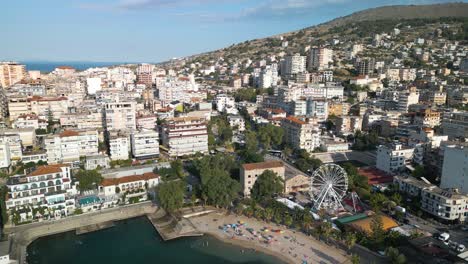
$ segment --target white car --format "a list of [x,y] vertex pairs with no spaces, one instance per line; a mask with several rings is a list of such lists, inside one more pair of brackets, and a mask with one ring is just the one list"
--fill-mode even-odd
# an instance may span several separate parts
[[461,252],[465,251],[466,248],[465,247],[463,244],[459,244],[456,249],[458,252]]

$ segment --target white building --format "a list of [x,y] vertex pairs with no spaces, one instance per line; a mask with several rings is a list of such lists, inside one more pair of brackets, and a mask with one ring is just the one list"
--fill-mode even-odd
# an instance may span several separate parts
[[22,142],[18,134],[4,134],[0,136],[0,155],[1,163],[3,168],[9,167],[12,163],[14,164],[22,159]]
[[107,130],[114,130],[127,129],[132,130],[136,129],[136,102],[116,102],[112,103],[105,103],[104,116],[105,126]]
[[101,91],[102,87],[101,78],[97,77],[92,77],[94,78],[88,78],[86,79],[87,89],[87,94],[90,95],[95,95],[97,91]]
[[[72,188],[71,183],[71,167],[61,164],[53,165],[41,166],[31,173],[27,175],[18,175],[10,177],[7,182],[8,194],[6,201],[6,206],[7,210],[14,208],[18,209],[26,206],[39,205],[47,207],[53,213],[55,217],[65,216],[73,212],[75,208],[75,201],[73,197],[67,193]],[[24,221],[36,216],[28,215],[25,219],[20,220]]]
[[215,99],[216,108],[218,112],[225,112],[229,114],[237,114],[238,111],[237,110],[235,106],[235,101],[233,97],[225,94],[218,94]]
[[442,122],[442,129],[444,134],[449,136],[451,138],[468,138],[468,113],[466,112],[461,112],[457,113],[451,113],[449,117],[443,119]]
[[78,131],[66,130],[60,134],[47,136],[44,140],[45,148],[47,153],[48,164],[71,163],[79,163],[81,156],[98,155],[99,136],[97,131]]
[[104,169],[110,168],[110,160],[108,156],[106,155],[93,155],[91,156],[86,156],[85,163],[85,169],[88,170],[94,170],[99,168],[103,168]]
[[237,115],[235,116],[230,115],[230,116],[227,117],[229,123],[231,128],[237,128],[237,131],[241,131],[239,132],[245,131],[245,121],[242,117]]
[[152,172],[148,172],[140,175],[130,175],[121,177],[111,178],[105,178],[99,186],[99,192],[106,196],[114,196],[118,194],[125,194],[127,199],[131,197],[145,197],[146,200],[147,189],[155,187],[159,184],[159,175]]
[[296,148],[303,149],[308,152],[312,152],[316,148],[320,147],[320,136],[317,127],[312,123],[305,121],[299,119],[293,116],[290,116],[284,119],[283,119],[281,124],[284,130],[285,134],[285,139],[287,143]]
[[406,166],[407,162],[411,161],[414,152],[414,148],[405,147],[397,143],[389,145],[382,145],[378,147],[377,152],[377,158],[376,165],[377,169],[381,170],[388,173],[393,173],[397,172],[402,169]]
[[130,138],[128,133],[124,131],[109,131],[108,134],[109,149],[109,153],[111,160],[125,160],[129,159],[129,154],[131,150]]
[[403,93],[399,93],[398,106],[398,110],[401,112],[408,112],[409,106],[416,104],[418,104],[419,100],[419,93],[415,91],[411,91],[409,92]]
[[321,70],[330,68],[329,67],[330,63],[333,63],[333,50],[326,48],[321,48],[313,47],[315,48],[311,48],[310,52],[309,69],[310,70],[316,69]]
[[131,137],[131,144],[133,157],[137,159],[145,159],[154,158],[159,156],[159,136],[157,132],[153,130],[141,130],[132,132]]
[[175,118],[167,119],[166,123],[163,125],[162,142],[169,150],[169,156],[177,156],[192,155],[198,153],[208,153],[208,136],[206,122],[205,118],[194,118],[184,117],[182,118]]
[[453,188],[458,189],[461,193],[468,194],[468,143],[463,145],[448,146],[445,148],[444,155],[442,173],[440,188]]
[[306,56],[302,56],[299,54],[294,54],[296,55],[286,56],[283,62],[282,61],[281,75],[284,76],[289,76],[297,74],[306,71]]

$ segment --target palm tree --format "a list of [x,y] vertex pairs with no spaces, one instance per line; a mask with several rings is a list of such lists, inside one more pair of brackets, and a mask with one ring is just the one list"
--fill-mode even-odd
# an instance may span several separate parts
[[360,257],[358,255],[354,255],[354,253],[351,258],[351,260],[352,264],[359,264],[360,262]]
[[291,226],[293,222],[293,218],[288,214],[286,214],[283,219],[284,226],[285,224],[287,227]]
[[355,245],[357,238],[355,234],[351,232],[347,233],[346,232],[345,239],[345,243],[347,247],[347,248],[349,252],[354,245]]
[[264,212],[264,216],[266,221],[269,222],[272,220],[273,214],[274,214],[273,209],[268,207],[269,208],[266,208]]
[[332,226],[330,222],[322,222],[320,226],[320,232],[323,237],[328,241],[329,238],[331,234],[332,230]]
[[249,206],[250,207],[245,208],[244,210],[244,214],[249,218],[251,218],[252,217],[254,213],[253,208]]
[[238,203],[235,208],[234,210],[237,215],[242,215],[242,214],[244,210],[244,206],[240,203]]

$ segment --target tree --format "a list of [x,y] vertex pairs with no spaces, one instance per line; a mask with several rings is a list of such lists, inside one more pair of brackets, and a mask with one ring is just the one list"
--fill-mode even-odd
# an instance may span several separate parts
[[178,209],[179,209],[183,206],[185,190],[185,187],[183,182],[179,180],[164,182],[159,184],[157,188],[157,195],[158,201],[162,208],[169,212],[173,212]]
[[400,254],[398,249],[392,247],[388,247],[385,251],[385,255],[390,258],[391,263],[394,264],[402,264],[406,263],[406,257],[402,254]]
[[353,254],[351,258],[351,260],[352,264],[359,264],[360,262],[360,257],[357,255]]
[[400,205],[402,200],[402,196],[398,193],[397,192],[393,193],[391,197],[389,198],[398,205]]
[[345,243],[347,247],[348,251],[352,249],[351,248],[355,245],[357,238],[355,234],[356,233],[349,232],[347,234],[346,232],[345,239]]
[[375,215],[372,219],[370,224],[371,232],[371,238],[374,243],[378,245],[380,245],[383,241],[385,237],[385,231],[383,228],[383,221],[381,216],[379,215]]
[[373,210],[373,211],[378,212],[382,209],[384,203],[388,200],[386,196],[381,193],[377,193],[373,195],[372,195],[370,199],[370,203]]
[[267,222],[267,223],[271,221],[273,217],[274,212],[272,208],[269,207],[265,209],[264,214],[265,219]]
[[266,170],[261,174],[258,177],[253,186],[251,190],[251,195],[254,200],[259,201],[265,200],[271,198],[275,195],[283,192],[283,182],[281,178],[274,172],[270,170]]
[[240,190],[240,183],[234,180],[224,171],[219,171],[218,175],[210,178],[202,187],[202,192],[205,193],[209,203],[217,206],[226,207],[230,205],[232,201],[238,197]]
[[320,225],[320,233],[327,241],[330,236],[332,231],[332,224],[329,222],[322,222]]
[[283,220],[283,224],[287,226],[288,227],[290,227],[291,226],[293,222],[293,218],[288,214],[286,214],[285,216],[284,214]]
[[76,178],[78,179],[79,183],[78,188],[82,191],[96,189],[98,185],[102,182],[103,178],[101,174],[96,170],[80,170],[80,171],[76,173]]

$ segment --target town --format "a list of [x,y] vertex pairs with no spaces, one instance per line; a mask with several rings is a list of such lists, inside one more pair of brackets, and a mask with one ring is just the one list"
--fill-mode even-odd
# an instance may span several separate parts
[[[312,253],[304,254],[307,249],[291,239],[280,243],[296,243],[294,250],[282,248],[279,242],[283,231],[299,233],[323,250],[342,252],[334,259],[323,257],[323,263],[462,263],[468,259],[468,154],[468,18],[448,18],[359,21],[350,24],[310,28],[268,38],[248,41],[220,50],[157,64],[141,63],[82,69],[62,65],[49,72],[29,70],[27,65],[11,61],[0,62],[0,185],[3,240],[0,244],[0,263],[23,262],[11,247],[16,232],[45,223],[49,226],[80,217],[150,205],[181,221],[190,220],[195,229],[213,233],[222,238],[250,241],[277,249],[290,263],[316,263]],[[227,215],[235,226],[214,222],[221,217],[213,212]],[[247,234],[259,235],[258,242],[247,240]],[[206,223],[214,225],[213,230],[199,228]],[[250,228],[244,228],[242,222],[251,222]]]

